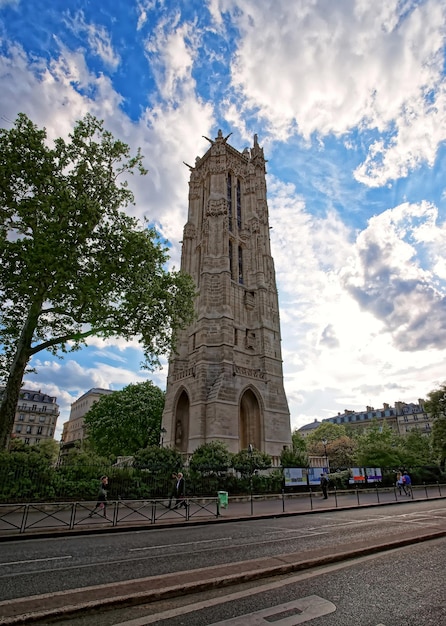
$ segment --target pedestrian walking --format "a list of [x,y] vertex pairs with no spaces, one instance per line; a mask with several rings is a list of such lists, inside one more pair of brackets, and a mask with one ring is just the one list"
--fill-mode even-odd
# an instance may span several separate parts
[[176,487],[178,480],[178,476],[176,473],[172,473],[171,479],[171,484],[169,492],[169,499],[168,508],[170,509],[172,505],[172,501],[173,499],[176,495]]
[[175,509],[183,507],[187,508],[185,497],[186,489],[184,475],[180,472],[177,474],[176,491],[175,493],[176,497]]
[[403,473],[399,472],[397,474],[396,486],[398,490],[400,497],[402,494],[403,491],[405,496],[407,494],[403,477]]
[[328,493],[329,479],[327,474],[324,472],[321,476],[320,482],[323,494],[324,499],[328,499]]
[[97,502],[95,508],[90,512],[89,517],[91,517],[98,511],[99,511],[98,515],[101,514],[106,518],[107,495],[108,477],[104,475],[101,477],[100,482]]
[[411,478],[407,471],[404,471],[402,476],[405,495],[411,496],[412,494],[412,483]]

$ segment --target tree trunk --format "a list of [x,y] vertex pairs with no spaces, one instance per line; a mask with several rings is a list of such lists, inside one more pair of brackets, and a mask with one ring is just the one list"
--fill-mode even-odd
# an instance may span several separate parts
[[30,352],[34,331],[37,325],[38,317],[40,310],[40,304],[34,302],[31,306],[30,310],[26,319],[17,343],[17,349],[11,367],[0,405],[0,450],[6,450],[9,446],[9,442],[13,427],[15,415],[24,373],[30,358]]

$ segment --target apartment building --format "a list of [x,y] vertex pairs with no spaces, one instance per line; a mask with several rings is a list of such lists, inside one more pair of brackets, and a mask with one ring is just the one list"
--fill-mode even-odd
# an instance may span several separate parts
[[315,421],[300,428],[299,432],[304,436],[308,435],[316,428],[322,424],[328,422],[356,429],[363,429],[370,425],[373,420],[377,421],[378,425],[382,425],[386,424],[396,433],[403,436],[413,429],[418,429],[422,432],[427,434],[431,432],[432,423],[432,419],[425,410],[425,400],[419,398],[417,403],[408,403],[400,401],[396,402],[394,406],[384,403],[382,408],[377,409],[368,405],[364,411],[357,411],[345,409],[343,413],[339,413],[335,416],[323,419],[321,422]]
[[78,441],[82,441],[86,436],[84,418],[94,403],[98,401],[102,396],[113,393],[112,390],[100,388],[92,388],[81,396],[71,404],[70,416],[68,421],[63,424],[63,430],[62,439],[64,446],[71,445]]
[[[53,439],[56,427],[57,420],[60,413],[56,397],[52,397],[40,390],[39,391],[23,388],[21,390],[16,410],[13,429],[10,437],[21,440],[26,444],[33,445],[47,439]],[[0,389],[0,394],[3,393],[4,387]]]

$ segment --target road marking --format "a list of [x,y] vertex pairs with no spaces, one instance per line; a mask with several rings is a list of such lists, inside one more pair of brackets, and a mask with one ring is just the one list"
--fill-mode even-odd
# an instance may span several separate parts
[[318,596],[313,595],[279,605],[219,622],[213,624],[213,626],[260,626],[273,623],[278,626],[295,626],[330,613],[336,611],[336,607],[333,603]]
[[67,556],[52,557],[42,558],[29,560],[25,560],[6,562],[0,562],[0,566],[2,566],[17,565],[41,562],[61,560],[67,559],[71,559],[73,557],[70,555],[65,555]]
[[156,545],[137,548],[133,548],[129,550],[130,552],[137,551],[153,550],[154,549],[169,548],[181,546],[188,546],[201,544],[210,543],[214,544],[219,541],[224,541],[233,540],[233,537],[224,537],[224,538],[204,540],[197,541],[193,541],[177,543],[173,543],[161,545]]

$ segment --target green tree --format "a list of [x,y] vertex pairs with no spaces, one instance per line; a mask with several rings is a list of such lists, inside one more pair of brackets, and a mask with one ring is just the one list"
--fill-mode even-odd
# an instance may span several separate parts
[[378,424],[377,420],[372,420],[370,426],[359,435],[357,439],[358,447],[356,453],[357,462],[360,467],[399,467],[401,464],[401,457],[398,438],[386,423],[382,426]]
[[327,445],[327,455],[330,462],[330,466],[334,468],[349,467],[354,466],[356,461],[356,454],[357,444],[356,440],[345,435],[338,438]]
[[293,449],[287,448],[282,450],[280,457],[280,462],[282,467],[308,467],[308,457],[306,452],[296,451]]
[[292,448],[295,453],[307,453],[307,444],[306,440],[296,428],[292,433]]
[[0,382],[5,388],[0,406],[0,449],[7,448],[23,376],[32,357],[44,349],[55,355],[80,349],[91,335],[105,337],[118,336],[128,340],[137,337],[143,347],[146,367],[158,364],[160,355],[173,349],[177,330],[192,320],[194,288],[192,279],[184,273],[166,270],[167,248],[154,230],[128,216],[123,210],[134,200],[126,181],[118,179],[136,172],[145,173],[140,152],[131,157],[129,147],[104,130],[102,122],[89,115],[77,122],[68,141],[58,137],[52,146],[48,145],[45,129],[39,129],[23,114],[19,114],[13,129],[0,129],[0,342],[3,348],[0,354]]
[[307,450],[309,454],[323,457],[326,453],[329,462],[332,462],[332,457],[330,456],[336,449],[334,442],[346,436],[346,431],[343,425],[334,424],[330,422],[324,422],[308,435],[306,439],[307,443]]
[[440,465],[446,469],[446,383],[437,389],[427,394],[428,399],[425,403],[425,410],[434,420],[432,430],[432,444],[433,452]]
[[270,468],[272,461],[271,456],[254,448],[251,453],[248,450],[244,449],[233,455],[232,460],[232,467],[237,471],[241,473],[241,475],[245,477],[251,475],[257,470],[262,470]]
[[422,433],[419,429],[413,428],[410,432],[400,438],[399,444],[400,454],[403,466],[409,467],[430,465],[432,462],[432,458],[431,436]]
[[189,466],[192,471],[199,472],[203,474],[217,473],[227,471],[231,464],[231,455],[226,445],[218,441],[213,441],[200,445],[193,453],[189,462]]
[[143,469],[148,470],[150,474],[157,476],[170,477],[173,472],[178,472],[183,466],[181,455],[178,451],[172,448],[162,447],[152,445],[142,449],[138,450],[135,454],[133,465],[134,469]]
[[165,393],[150,381],[128,385],[124,389],[101,397],[91,408],[85,416],[84,421],[87,428],[87,435],[91,444],[96,451],[104,455],[111,454],[115,456],[122,455],[132,455],[142,448],[159,444],[162,413],[164,407]]

